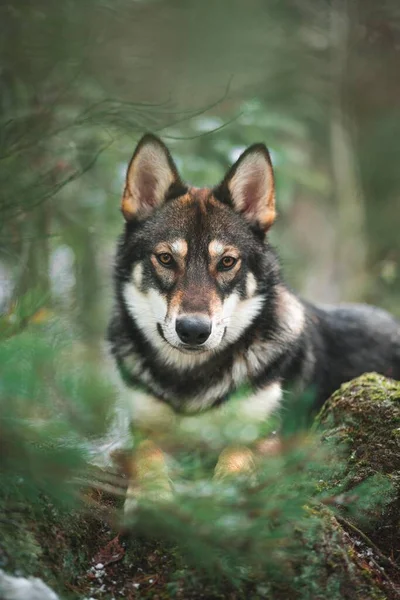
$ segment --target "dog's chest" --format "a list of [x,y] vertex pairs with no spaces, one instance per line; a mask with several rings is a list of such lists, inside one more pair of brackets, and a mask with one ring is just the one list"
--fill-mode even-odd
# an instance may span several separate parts
[[147,361],[134,352],[121,359],[120,364],[127,377],[125,378],[133,389],[143,389],[151,392],[153,397],[160,399],[163,403],[168,405],[177,413],[197,413],[225,402],[232,391],[246,384],[249,380],[249,372],[246,362],[242,356],[229,361],[224,365],[216,365],[212,363],[191,369],[178,369],[164,366],[160,368],[149,367]]
[[279,406],[282,394],[279,382],[274,382],[263,389],[251,391],[243,386],[234,392],[222,405],[194,414],[186,414],[178,413],[167,403],[158,399],[149,392],[142,389],[133,389],[129,396],[129,405],[133,427],[145,431],[158,432],[164,434],[178,430],[182,433],[196,438],[218,443],[222,442],[227,443],[237,442],[242,443],[250,443],[259,437],[260,427],[275,410]]

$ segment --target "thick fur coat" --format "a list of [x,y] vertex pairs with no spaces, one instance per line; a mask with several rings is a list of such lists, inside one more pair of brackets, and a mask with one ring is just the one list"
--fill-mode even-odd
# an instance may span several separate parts
[[316,406],[320,406],[340,384],[370,370],[400,379],[400,324],[392,316],[380,309],[364,305],[319,306],[300,300],[285,284],[276,254],[268,242],[268,231],[275,219],[274,177],[269,154],[264,145],[256,144],[244,152],[219,185],[208,189],[197,189],[183,184],[168,150],[158,138],[147,134],[140,142],[129,165],[122,205],[126,225],[118,244],[115,265],[115,305],[108,335],[113,354],[125,382],[135,388],[136,416],[150,415],[157,404],[169,405],[176,413],[196,413],[225,404],[245,384],[252,392],[244,398],[247,411],[263,419],[279,406],[283,388],[312,389]]

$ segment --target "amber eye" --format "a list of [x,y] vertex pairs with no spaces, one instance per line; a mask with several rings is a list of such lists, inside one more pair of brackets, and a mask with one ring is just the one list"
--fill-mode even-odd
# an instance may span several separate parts
[[238,259],[231,256],[226,256],[222,258],[218,264],[218,270],[229,270],[233,268],[237,262]]
[[161,253],[157,255],[157,259],[160,264],[165,267],[170,268],[175,264],[174,260],[171,254],[169,253]]

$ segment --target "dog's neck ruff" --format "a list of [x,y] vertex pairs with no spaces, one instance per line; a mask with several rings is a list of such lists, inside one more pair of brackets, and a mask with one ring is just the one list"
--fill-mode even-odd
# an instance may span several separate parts
[[[237,393],[250,395],[252,390],[256,392],[261,391],[274,382],[285,380],[295,357],[301,348],[301,340],[305,322],[305,314],[303,304],[281,284],[276,289],[276,297],[273,306],[273,319],[274,327],[272,331],[262,325],[266,315],[260,315],[260,325],[256,322],[236,341],[202,363],[181,370],[164,362],[158,352],[135,325],[128,313],[117,313],[110,329],[111,348],[122,378],[129,387],[135,389],[146,390],[146,394],[167,404],[177,413],[195,414],[223,404]],[[272,322],[269,315],[268,323]]]
[[244,380],[240,385],[220,396],[216,395],[213,401],[204,406],[197,406],[189,401],[181,400],[172,403],[164,396],[155,392],[153,387],[144,383],[138,378],[133,376],[131,371],[125,364],[122,358],[117,358],[117,366],[122,379],[131,389],[143,392],[152,396],[158,400],[172,404],[172,408],[176,411],[188,414],[194,414],[205,410],[208,408],[214,408],[228,401],[231,402],[237,399],[243,400],[252,396],[256,392],[255,388],[251,383],[249,379]]

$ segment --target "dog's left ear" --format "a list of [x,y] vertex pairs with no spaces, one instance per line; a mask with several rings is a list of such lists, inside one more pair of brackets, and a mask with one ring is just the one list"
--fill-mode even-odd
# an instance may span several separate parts
[[264,144],[255,144],[247,149],[230,169],[221,183],[214,191],[216,197],[229,204],[247,220],[252,224],[257,225],[265,232],[270,228],[276,218],[275,203],[275,191],[273,170],[269,152]]
[[139,142],[127,169],[125,187],[122,200],[121,209],[124,216],[127,221],[135,219],[141,220],[147,218],[155,208],[161,205],[169,194],[174,190],[178,194],[185,191],[176,167],[167,148],[161,140],[152,134],[146,134]]

